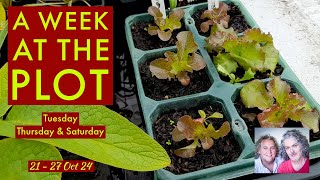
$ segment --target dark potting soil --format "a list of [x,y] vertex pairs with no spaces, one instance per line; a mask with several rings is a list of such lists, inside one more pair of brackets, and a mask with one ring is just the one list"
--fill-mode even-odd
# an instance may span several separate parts
[[193,94],[203,92],[208,90],[212,84],[209,78],[204,69],[197,71],[193,71],[193,73],[188,73],[191,80],[189,86],[184,86],[176,79],[171,79],[170,81],[167,79],[159,79],[151,74],[149,67],[151,61],[148,61],[139,65],[139,69],[142,82],[145,94],[148,97],[155,100],[161,100]]
[[[271,71],[269,70],[265,72],[256,72],[255,76],[253,77],[256,79],[265,79],[271,77],[271,75],[278,76],[280,76],[282,73],[284,69],[280,64],[277,64],[275,71],[271,74]],[[234,74],[237,75],[235,76],[241,78],[243,77],[245,73],[244,69],[239,67]],[[227,76],[223,76],[219,74],[219,75],[221,79],[222,80],[226,82],[230,82],[230,78]],[[251,81],[252,79],[250,80],[241,82],[241,83],[245,83]]]
[[167,41],[163,41],[159,39],[158,35],[151,36],[147,31],[147,28],[149,25],[156,26],[153,20],[149,20],[151,21],[143,22],[138,22],[134,24],[131,28],[134,44],[136,48],[143,50],[148,50],[162,48],[166,47],[175,46],[177,41],[176,37],[178,33],[182,31],[186,31],[185,25],[184,24],[181,19],[181,24],[182,24],[181,28],[173,31],[172,34],[171,38]]
[[[223,114],[222,107],[215,105],[206,105],[204,104],[199,107],[169,112],[158,117],[156,121],[153,126],[153,130],[155,139],[162,145],[167,152],[171,160],[171,165],[165,168],[165,169],[174,173],[175,174],[181,174],[195,171],[219,165],[225,164],[231,162],[236,161],[239,156],[241,152],[240,150],[241,148],[232,133],[232,129],[227,136],[214,140],[214,146],[208,150],[197,147],[195,156],[190,158],[183,158],[179,157],[174,154],[174,150],[190,145],[194,141],[183,140],[179,142],[173,142],[171,133],[179,118],[185,115],[189,115],[193,118],[199,118],[198,110],[202,109],[206,112],[207,116],[215,112],[219,112]],[[207,121],[212,124],[215,129],[219,129],[224,121],[228,121],[224,118],[222,119],[208,119]],[[169,124],[171,119],[176,123],[173,125]],[[171,145],[166,144],[170,139]]]
[[[247,29],[251,28],[251,27],[246,21],[244,17],[239,9],[234,3],[231,3],[227,5],[229,5],[230,9],[227,13],[230,16],[229,27],[233,27],[234,30],[238,33],[244,32]],[[197,11],[192,15],[192,17],[195,21],[195,25],[200,35],[207,37],[209,37],[210,33],[210,29],[208,32],[204,33],[200,30],[200,27],[201,23],[206,21],[207,20],[203,19],[200,18],[202,14],[206,9],[201,9]]]
[[[261,127],[257,118],[257,115],[262,112],[260,109],[256,108],[246,108],[243,104],[241,100],[240,96],[238,96],[234,103],[235,107],[236,107],[237,111],[242,118],[245,122],[248,128],[248,131],[250,136],[254,143],[254,128],[257,127],[257,128]],[[302,126],[301,122],[296,122],[289,119],[285,125],[283,126],[286,127],[302,127]],[[315,133],[314,134],[312,130],[310,130],[310,142],[320,139],[320,132]],[[255,119],[252,121],[245,117],[242,116],[245,114],[249,114],[247,113],[251,113],[255,114]]]

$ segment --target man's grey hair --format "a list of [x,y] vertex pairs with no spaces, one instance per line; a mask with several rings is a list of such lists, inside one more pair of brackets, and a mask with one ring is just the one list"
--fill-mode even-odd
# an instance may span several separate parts
[[309,144],[307,139],[304,135],[303,136],[299,130],[293,129],[295,130],[288,130],[283,136],[281,141],[280,152],[280,156],[285,160],[289,160],[289,156],[287,155],[286,150],[284,146],[284,140],[285,140],[292,137],[296,139],[299,144],[301,145],[302,149],[302,154],[305,158],[309,157]]
[[259,151],[261,147],[261,142],[264,140],[272,140],[274,143],[276,147],[276,156],[278,155],[279,151],[279,147],[277,142],[275,138],[272,136],[268,134],[266,135],[265,135],[259,138],[257,142],[256,142],[255,157],[256,159],[259,158]]

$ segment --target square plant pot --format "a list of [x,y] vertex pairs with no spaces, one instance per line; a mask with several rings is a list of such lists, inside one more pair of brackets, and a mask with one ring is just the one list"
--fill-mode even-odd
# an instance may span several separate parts
[[[242,87],[236,88],[231,98],[237,111],[237,113],[240,119],[243,119],[246,124],[250,136],[252,141],[254,142],[254,127],[260,127],[259,121],[258,121],[257,117],[252,121],[249,120],[250,117],[244,117],[245,115],[243,114],[250,114],[248,113],[258,114],[262,112],[263,111],[257,108],[246,108],[241,101],[240,92],[244,85]],[[297,93],[303,96],[303,97],[308,103],[311,107],[311,108],[316,110],[320,113],[320,108],[318,104],[317,103],[303,86],[300,81],[296,79],[295,75],[291,72],[286,70],[281,79],[289,84],[291,88],[291,93]],[[310,144],[309,148],[310,152],[310,159],[312,159],[320,157],[320,131],[316,133],[314,133],[310,128]],[[301,122],[296,122],[292,120],[289,119],[284,125],[284,127],[302,127],[302,126]],[[265,85],[271,80],[267,79],[269,80],[264,80],[262,81],[266,84]],[[320,121],[318,123],[320,126]]]
[[[136,80],[139,98],[147,129],[150,136],[154,137],[153,124],[161,114],[175,110],[179,110],[196,106],[203,103],[220,103],[224,115],[229,122],[232,128],[232,134],[240,145],[242,152],[236,161],[196,171],[178,175],[171,172],[165,169],[158,170],[155,177],[161,179],[174,179],[219,178],[232,178],[253,173],[254,169],[254,142],[252,141],[248,132],[248,128],[245,122],[239,115],[233,103],[244,84],[230,84],[221,78],[212,62],[209,54],[205,48],[205,37],[199,34],[192,15],[196,12],[206,7],[206,3],[193,5],[183,7],[185,14],[182,20],[187,30],[192,32],[196,43],[198,46],[198,53],[202,55],[206,63],[205,71],[209,78],[211,85],[209,89],[205,91],[193,94],[183,95],[179,97],[174,97],[170,99],[151,99],[145,92],[142,80],[144,75],[141,72],[141,65],[149,61],[163,56],[164,52],[169,51],[176,52],[176,47],[171,45],[162,48],[149,50],[141,50],[134,45],[132,28],[135,23],[146,19],[150,21],[153,17],[147,13],[129,16],[126,20],[125,28],[127,41],[132,59]],[[294,85],[294,88],[298,88],[299,93],[305,97],[312,107],[318,109],[320,107],[301,84],[301,83],[280,55],[278,64],[282,67],[281,78],[287,80]],[[234,0],[222,1],[228,3],[233,3],[238,7],[245,19],[251,27],[259,27],[239,0]],[[319,142],[311,142],[310,150],[311,158],[320,157]],[[268,78],[261,78],[265,83],[272,78]]]
[[[189,179],[210,178],[214,179],[238,177],[247,174],[252,173],[253,169],[253,162],[251,158],[253,154],[252,150],[255,145],[251,142],[244,123],[242,120],[233,118],[233,109],[229,109],[231,101],[221,99],[208,94],[195,97],[182,99],[174,101],[160,103],[152,112],[146,113],[147,117],[145,120],[148,134],[158,141],[167,151],[171,159],[171,165],[164,169],[159,170],[155,172],[155,177],[158,179]],[[207,120],[208,123],[212,123],[216,130],[220,128],[222,123],[226,121],[230,123],[231,130],[228,135],[218,139],[214,139],[214,146],[207,150],[202,150],[201,148],[197,148],[195,156],[190,158],[181,158],[173,153],[174,150],[189,145],[192,141],[185,140],[180,142],[174,142],[172,139],[171,133],[177,123],[179,117],[186,115],[190,115],[194,119],[199,118],[198,110],[202,110],[207,113],[207,115],[217,112],[223,114],[223,119],[217,119]]]

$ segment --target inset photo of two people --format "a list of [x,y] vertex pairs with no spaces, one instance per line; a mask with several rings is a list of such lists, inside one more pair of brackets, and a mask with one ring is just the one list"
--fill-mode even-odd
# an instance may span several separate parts
[[281,173],[285,174],[300,173],[309,173],[309,129],[305,128],[255,128],[255,173]]

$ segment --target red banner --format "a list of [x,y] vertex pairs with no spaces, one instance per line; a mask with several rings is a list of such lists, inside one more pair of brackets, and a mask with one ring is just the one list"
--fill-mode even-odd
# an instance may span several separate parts
[[9,16],[8,33],[9,42],[8,47],[8,63],[9,73],[8,102],[12,105],[55,105],[59,104],[70,105],[78,104],[87,105],[111,105],[113,100],[113,7],[15,7],[10,6],[8,11]]

